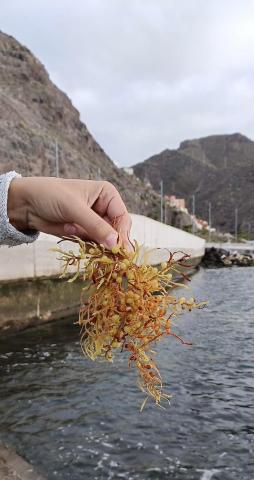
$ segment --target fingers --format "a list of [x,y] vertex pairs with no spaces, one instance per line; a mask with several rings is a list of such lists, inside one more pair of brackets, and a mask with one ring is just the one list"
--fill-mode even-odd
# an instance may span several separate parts
[[96,203],[94,206],[94,210],[100,215],[104,217],[109,223],[111,223],[118,232],[126,248],[131,248],[129,240],[130,231],[131,227],[131,218],[121,197],[119,193],[115,187],[111,183],[107,182],[103,182],[103,187]]
[[79,208],[75,207],[75,218],[73,218],[73,209],[70,216],[73,221],[65,224],[65,232],[69,235],[76,235],[82,238],[87,238],[103,244],[110,248],[116,244],[118,239],[117,230],[124,245],[128,250],[133,250],[129,240],[131,225],[131,218],[119,193],[115,187],[110,182],[91,182],[90,186],[95,183],[98,191],[98,183],[100,187],[98,192],[96,201],[90,201],[88,206],[83,205]]
[[129,250],[132,250],[132,246],[131,246],[129,238],[130,238],[130,233],[132,222],[131,218],[128,212],[126,210],[121,216],[115,219],[114,224],[115,229],[116,229],[119,234],[124,246]]
[[32,221],[36,224],[36,229],[41,232],[60,237],[68,235],[76,235],[83,239],[88,239],[93,240],[98,243],[103,244],[110,249],[117,244],[118,234],[114,228],[102,219],[94,212],[90,208],[76,205],[75,211],[76,213],[76,223],[56,223],[47,221],[38,217]]
[[104,245],[110,249],[117,244],[118,238],[118,234],[114,228],[98,215],[98,214],[88,207],[81,205],[80,208],[75,209],[74,219],[74,224],[71,224],[72,228],[77,228],[76,224],[81,227],[81,228],[89,239],[93,240],[98,243]]
[[[94,238],[90,238],[85,230],[77,224],[66,223],[65,225],[64,223],[64,235],[73,236],[77,236],[83,240],[90,240]],[[120,225],[120,229],[116,228],[120,236],[124,246],[128,251],[132,251],[133,247],[129,239],[129,234],[130,228],[127,228],[127,229],[124,234],[120,232],[123,232]],[[111,225],[111,224],[107,218],[104,218],[105,221]],[[127,220],[127,225],[130,225],[129,220]]]
[[41,232],[48,233],[46,234],[53,235],[58,237],[62,237],[67,234],[66,233],[64,228],[64,224],[58,223],[53,223],[52,223],[41,219],[37,220],[37,230]]
[[115,218],[112,222],[107,215],[103,217],[106,222],[113,226],[118,233],[119,233],[119,237],[126,249],[132,251],[133,249],[129,239],[130,237],[130,233],[132,222],[132,221],[131,217],[127,211],[120,216],[121,217]]
[[66,223],[65,225],[64,223],[64,229],[65,235],[77,236],[83,240],[91,240],[88,236],[86,231],[81,227],[79,225],[70,223]]

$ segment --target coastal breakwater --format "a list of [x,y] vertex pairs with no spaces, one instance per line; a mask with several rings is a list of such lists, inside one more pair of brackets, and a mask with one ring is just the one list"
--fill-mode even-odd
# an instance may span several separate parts
[[207,244],[205,250],[205,254],[202,260],[202,265],[208,268],[232,267],[233,266],[245,267],[254,266],[254,245],[246,243],[247,244]]
[[[81,286],[82,282],[78,280],[72,284],[59,279],[61,266],[56,253],[52,251],[59,238],[41,233],[38,240],[32,244],[19,246],[11,248],[7,247],[0,247],[0,334],[5,335],[32,326],[66,317],[76,316],[79,306]],[[205,242],[198,237],[161,223],[141,215],[132,215],[133,228],[131,238],[155,250],[150,260],[153,264],[163,261],[168,257],[169,251],[175,252],[180,251],[188,254],[191,258],[191,262],[194,267],[200,262],[205,250]],[[74,250],[76,245],[72,242],[66,242],[63,248]]]

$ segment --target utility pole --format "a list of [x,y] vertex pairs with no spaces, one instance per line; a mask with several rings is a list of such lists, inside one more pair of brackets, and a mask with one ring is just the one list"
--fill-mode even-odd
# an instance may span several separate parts
[[251,238],[251,225],[252,224],[248,223],[248,239],[250,242]]
[[167,202],[165,197],[164,206],[164,223],[167,224]]
[[59,152],[58,141],[56,138],[55,143],[55,171],[56,177],[59,177]]
[[161,215],[161,221],[163,224],[163,180],[161,180],[160,183],[160,188],[161,202],[161,206],[160,210],[161,214],[160,217]]
[[194,234],[194,224],[195,208],[195,194],[193,194],[192,197],[192,217],[193,215],[192,224],[192,234]]
[[237,243],[238,235],[238,208],[235,208],[235,240]]
[[209,202],[208,214],[209,220],[209,243],[211,240],[211,225],[212,227],[211,213],[212,209],[211,202]]

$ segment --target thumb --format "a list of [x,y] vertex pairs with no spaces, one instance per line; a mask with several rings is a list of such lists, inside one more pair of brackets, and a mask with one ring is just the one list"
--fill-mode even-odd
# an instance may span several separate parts
[[[86,235],[89,239],[101,244],[110,249],[117,244],[118,238],[118,234],[116,230],[108,223],[103,219],[95,212],[90,208],[82,206],[82,208],[77,209],[73,218],[72,228],[77,228],[73,223],[77,223],[84,231]],[[70,224],[65,224],[65,230],[66,232],[66,227],[70,225]]]

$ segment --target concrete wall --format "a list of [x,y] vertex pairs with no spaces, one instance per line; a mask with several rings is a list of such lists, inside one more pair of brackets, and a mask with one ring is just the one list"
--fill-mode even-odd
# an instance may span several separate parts
[[[57,259],[57,254],[50,250],[58,245],[59,238],[50,235],[40,234],[38,240],[31,244],[25,244],[18,246],[9,248],[4,246],[0,247],[0,281],[27,279],[34,279],[44,277],[58,276],[60,269],[60,265]],[[73,249],[73,242],[66,242],[65,249]]]
[[170,226],[141,215],[132,214],[132,232],[131,237],[139,242],[139,243],[151,248],[167,249],[173,252],[180,250],[194,257],[201,257],[204,255],[205,241],[199,237],[193,235],[176,228]]
[[[19,246],[11,248],[4,246],[0,247],[0,282],[23,279],[32,279],[55,276],[59,275],[59,262],[55,253],[49,250],[54,247],[59,239],[49,235],[41,234],[38,240],[32,244]],[[165,249],[159,252],[155,252],[151,262],[154,263],[164,260],[168,255],[168,251],[175,251],[180,250],[190,254],[193,258],[202,257],[204,253],[205,244],[204,240],[180,230],[140,215],[133,215],[132,216],[133,225],[131,234],[131,238],[149,247]],[[71,241],[64,245],[64,249],[74,249],[74,245]]]

